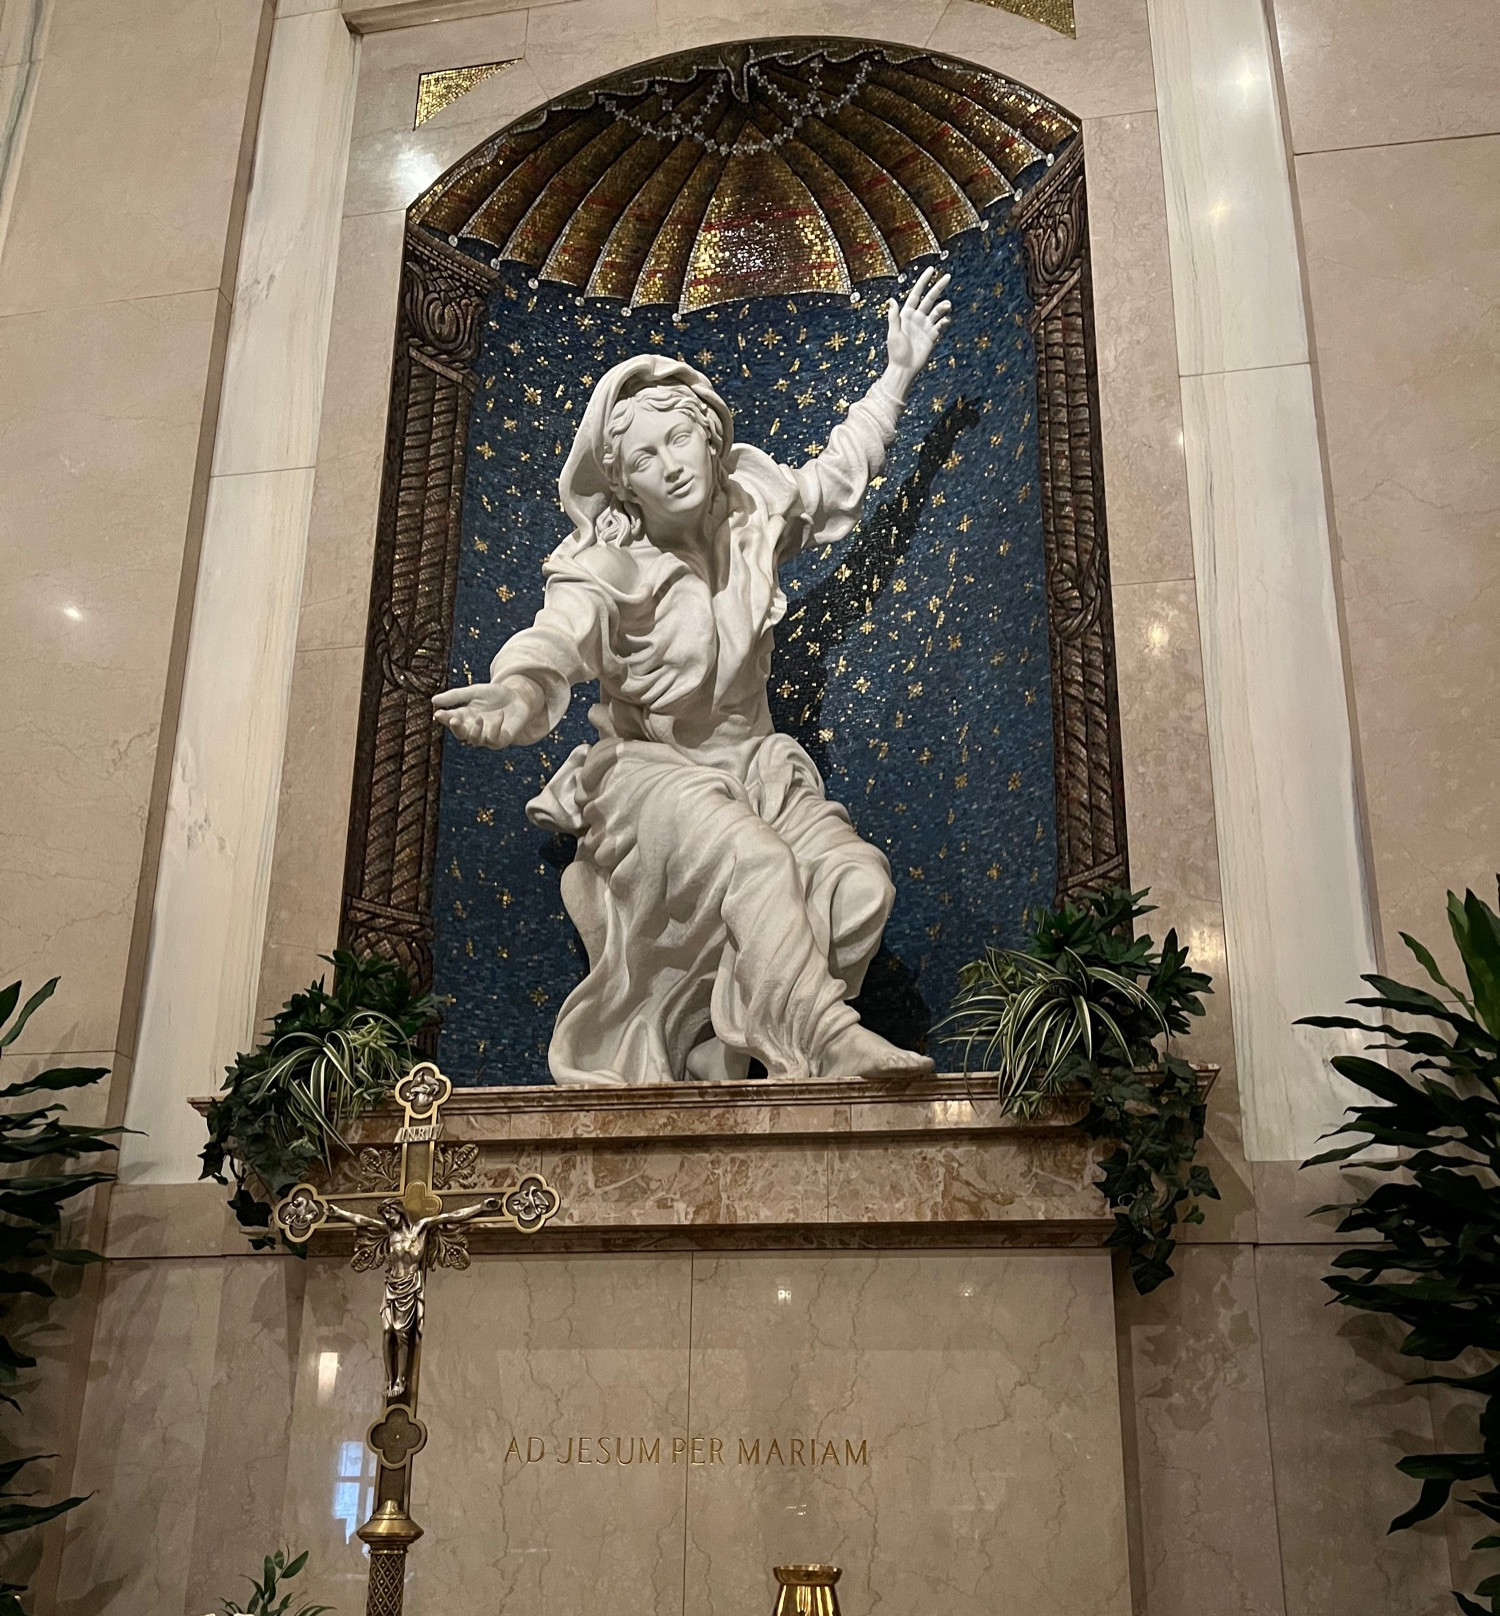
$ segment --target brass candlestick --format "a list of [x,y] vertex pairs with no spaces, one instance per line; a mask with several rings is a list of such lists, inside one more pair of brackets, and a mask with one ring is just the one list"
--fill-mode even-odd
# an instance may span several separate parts
[[[530,1175],[496,1195],[473,1188],[445,1188],[445,1195],[435,1192],[442,1107],[452,1092],[452,1084],[432,1062],[422,1062],[401,1079],[394,1091],[406,1114],[395,1139],[400,1161],[373,1174],[383,1188],[325,1196],[308,1183],[296,1186],[275,1206],[274,1223],[291,1242],[305,1243],[317,1228],[336,1222],[355,1228],[356,1242],[352,1265],[358,1271],[383,1267],[385,1281],[381,1320],[385,1379],[383,1415],[370,1427],[366,1440],[378,1458],[373,1513],[357,1534],[370,1550],[366,1616],[402,1616],[407,1552],[424,1531],[410,1516],[412,1459],[427,1443],[427,1428],[416,1415],[425,1307],[425,1277],[431,1266],[468,1267],[467,1228],[504,1224],[531,1235],[559,1211],[560,1197],[539,1175]],[[471,1203],[454,1210],[445,1210],[445,1197]],[[355,1210],[351,1203],[373,1203],[374,1216]]]
[[835,1566],[806,1564],[774,1567],[774,1574],[779,1586],[773,1616],[841,1616],[835,1586],[841,1575],[841,1568]]

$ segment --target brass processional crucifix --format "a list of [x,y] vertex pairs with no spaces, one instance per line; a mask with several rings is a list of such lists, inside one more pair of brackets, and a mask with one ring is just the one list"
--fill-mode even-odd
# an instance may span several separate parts
[[[320,1226],[343,1223],[357,1232],[352,1265],[359,1272],[383,1266],[386,1278],[381,1318],[385,1375],[384,1411],[366,1437],[378,1460],[373,1513],[357,1534],[371,1551],[365,1616],[402,1616],[406,1555],[423,1530],[409,1515],[413,1456],[426,1444],[427,1430],[416,1414],[425,1305],[424,1280],[431,1266],[468,1267],[467,1228],[504,1225],[533,1235],[559,1211],[560,1197],[539,1175],[528,1175],[499,1194],[485,1194],[471,1183],[473,1173],[447,1171],[443,1195],[435,1188],[440,1166],[441,1108],[452,1093],[452,1084],[431,1061],[413,1067],[394,1088],[405,1115],[395,1141],[400,1151],[399,1173],[387,1176],[380,1150],[363,1152],[360,1190],[324,1194],[308,1183],[295,1186],[275,1207],[274,1222],[287,1239],[302,1245]],[[446,1201],[462,1197],[471,1204],[446,1211]],[[354,1203],[373,1203],[374,1216],[355,1209]]]

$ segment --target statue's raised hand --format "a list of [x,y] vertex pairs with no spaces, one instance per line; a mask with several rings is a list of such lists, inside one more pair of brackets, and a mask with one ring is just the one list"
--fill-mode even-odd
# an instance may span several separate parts
[[513,681],[503,680],[498,683],[483,682],[448,690],[432,697],[434,718],[462,742],[499,750],[512,745],[531,714],[531,706],[522,690]]
[[890,367],[907,381],[927,363],[941,333],[950,323],[951,303],[942,297],[951,280],[947,274],[940,276],[934,268],[924,270],[899,306],[893,298],[888,304],[888,355]]

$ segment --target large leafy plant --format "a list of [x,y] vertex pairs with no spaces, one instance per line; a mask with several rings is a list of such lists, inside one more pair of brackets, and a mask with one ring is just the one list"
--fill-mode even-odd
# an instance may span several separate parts
[[[83,1126],[62,1121],[66,1103],[44,1097],[91,1086],[108,1076],[108,1068],[55,1066],[21,1081],[0,1085],[0,1331],[0,1401],[19,1411],[20,1375],[38,1363],[14,1339],[12,1314],[22,1296],[52,1300],[57,1294],[47,1272],[56,1265],[81,1265],[102,1260],[92,1251],[60,1245],[63,1209],[70,1200],[115,1177],[111,1172],[71,1164],[115,1150],[120,1129]],[[27,1468],[52,1455],[31,1452],[0,1462],[0,1537],[28,1531],[73,1510],[87,1500],[76,1496],[53,1502],[30,1502],[33,1494],[16,1485]],[[58,979],[53,977],[21,1004],[22,985],[18,980],[0,991],[0,1055],[12,1046],[36,1010],[54,993]],[[0,1582],[0,1616],[24,1616],[24,1584]]]
[[402,968],[382,959],[340,952],[326,957],[336,970],[331,991],[322,977],[286,1002],[255,1051],[240,1054],[207,1113],[209,1140],[202,1153],[203,1176],[235,1187],[229,1204],[257,1247],[275,1245],[268,1232],[272,1200],[305,1177],[316,1162],[331,1166],[336,1154],[347,1149],[347,1133],[354,1120],[384,1099],[416,1059],[416,1040],[438,1019],[432,996],[418,994]]
[[1152,911],[1145,893],[1112,886],[1042,913],[1024,949],[991,950],[962,970],[958,995],[938,1034],[962,1049],[964,1069],[992,1071],[1005,1109],[1030,1117],[1069,1094],[1087,1097],[1081,1129],[1109,1146],[1100,1162],[1101,1186],[1116,1221],[1108,1243],[1126,1252],[1133,1281],[1143,1295],[1170,1277],[1176,1226],[1203,1221],[1198,1200],[1218,1196],[1208,1169],[1194,1162],[1207,1117],[1196,1074],[1170,1047],[1203,1012],[1202,995],[1211,991],[1211,978],[1191,967],[1173,929],[1158,949],[1150,935],[1134,935],[1135,922]]
[[[1340,1253],[1326,1282],[1341,1305],[1394,1317],[1407,1328],[1401,1351],[1416,1360],[1463,1365],[1461,1372],[1414,1377],[1413,1384],[1441,1384],[1480,1399],[1477,1447],[1465,1452],[1414,1454],[1399,1460],[1399,1469],[1422,1484],[1416,1502],[1391,1523],[1395,1531],[1436,1515],[1463,1487],[1462,1505],[1500,1527],[1500,916],[1470,890],[1462,901],[1448,893],[1448,917],[1466,979],[1462,987],[1447,980],[1428,948],[1403,933],[1401,937],[1440,993],[1381,975],[1366,976],[1372,994],[1349,1001],[1374,1017],[1310,1017],[1306,1025],[1364,1032],[1377,1040],[1368,1054],[1335,1056],[1332,1067],[1372,1098],[1350,1108],[1338,1134],[1354,1140],[1324,1152],[1306,1165],[1334,1162],[1383,1175],[1377,1187],[1353,1202],[1321,1209],[1340,1212],[1339,1233],[1375,1238]],[[1454,1592],[1464,1616],[1500,1613],[1500,1573],[1482,1579],[1472,1597]],[[1477,1550],[1500,1550],[1500,1531],[1489,1531],[1474,1545]]]
[[[265,1557],[261,1579],[246,1578],[252,1583],[252,1596],[249,1604],[243,1607],[231,1599],[223,1600],[221,1616],[288,1616],[295,1595],[284,1593],[278,1603],[279,1583],[295,1579],[305,1567],[308,1557],[307,1550],[289,1560],[283,1551],[278,1551]],[[329,1605],[309,1604],[300,1605],[293,1616],[320,1616],[331,1610]]]

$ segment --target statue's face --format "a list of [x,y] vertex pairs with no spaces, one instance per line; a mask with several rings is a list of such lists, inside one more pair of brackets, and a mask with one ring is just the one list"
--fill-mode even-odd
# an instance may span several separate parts
[[713,499],[715,484],[712,450],[704,427],[690,411],[675,409],[636,408],[619,444],[618,463],[625,492],[640,509],[647,532],[666,537],[687,531],[707,514]]

